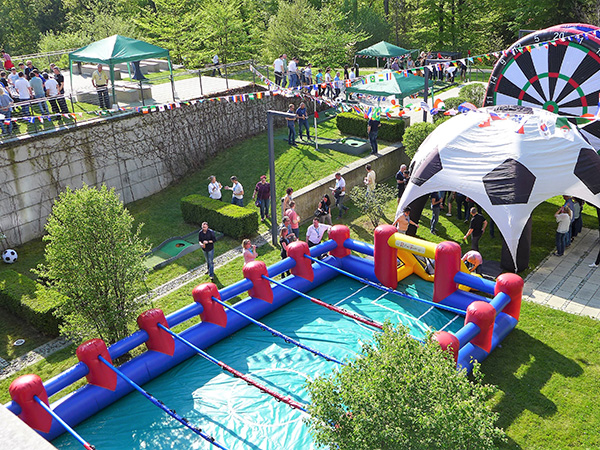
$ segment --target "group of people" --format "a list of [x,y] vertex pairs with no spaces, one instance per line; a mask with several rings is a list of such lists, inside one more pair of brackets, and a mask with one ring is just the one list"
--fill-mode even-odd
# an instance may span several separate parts
[[583,224],[582,211],[585,201],[581,199],[565,195],[563,195],[564,203],[555,214],[555,218],[557,223],[557,229],[555,235],[556,252],[552,253],[556,256],[563,256],[565,249],[571,245],[575,238],[582,230]]
[[300,67],[299,61],[299,57],[294,57],[289,60],[287,54],[281,54],[273,61],[273,67],[275,79],[275,84],[282,87],[296,88],[315,84],[319,85],[318,92],[318,96],[326,96],[332,98],[337,98],[343,90],[345,85],[344,80],[353,80],[359,76],[359,67],[356,63],[351,67],[347,64],[344,66],[343,75],[338,71],[334,72],[332,68],[318,69],[313,77],[313,71],[312,64],[308,63],[304,67]]
[[299,136],[302,141],[303,139],[303,128],[306,134],[306,138],[309,142],[311,140],[310,129],[308,122],[308,114],[305,103],[302,101],[297,109],[293,103],[289,105],[286,118],[288,129],[288,144],[292,146],[297,146],[296,141],[296,134],[295,123],[298,122],[299,128]]
[[15,66],[9,54],[1,50],[2,66],[0,73],[0,114],[4,116],[0,124],[3,134],[10,134],[13,129],[12,117],[15,108],[20,106],[20,116],[27,117],[34,113],[32,107],[38,109],[40,114],[45,115],[51,114],[46,101],[48,101],[53,114],[65,114],[69,112],[64,96],[64,77],[61,73],[60,68],[52,63],[49,69],[41,71],[29,60],[24,63],[20,62]]

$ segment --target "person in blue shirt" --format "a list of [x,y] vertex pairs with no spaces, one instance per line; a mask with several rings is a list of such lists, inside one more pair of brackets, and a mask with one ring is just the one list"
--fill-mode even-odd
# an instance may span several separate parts
[[309,127],[308,122],[308,117],[305,102],[301,102],[296,112],[298,118],[299,126],[299,135],[300,139],[303,139],[303,126],[306,131],[307,140],[311,140]]
[[323,69],[318,69],[318,72],[315,78],[315,81],[318,86],[318,96],[322,96],[324,92],[324,90],[321,85],[322,84],[324,80],[324,76],[322,70]]
[[3,135],[12,133],[13,124],[11,116],[13,101],[6,89],[0,87],[0,115],[4,115],[4,118],[0,119],[0,128]]

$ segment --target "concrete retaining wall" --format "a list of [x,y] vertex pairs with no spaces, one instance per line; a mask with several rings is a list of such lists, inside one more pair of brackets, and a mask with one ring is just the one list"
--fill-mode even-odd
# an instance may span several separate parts
[[61,130],[6,142],[0,148],[0,233],[6,234],[7,238],[0,246],[16,246],[41,236],[54,200],[66,187],[78,188],[85,184],[98,186],[102,183],[115,188],[125,203],[141,199],[160,191],[186,174],[201,167],[207,159],[238,141],[266,130],[266,113],[267,109],[286,110],[290,99],[277,96],[241,103],[231,103],[224,101],[207,101],[171,110],[141,115],[136,113],[69,126]]
[[[366,175],[365,165],[369,163],[372,165],[372,169],[376,172],[376,182],[379,183],[391,177],[395,176],[401,164],[409,164],[410,160],[406,155],[403,147],[401,143],[397,143],[384,149],[379,149],[380,156],[369,156],[344,167],[340,167],[339,171],[346,182],[346,190],[347,194],[354,186],[363,186],[363,180]],[[296,203],[296,211],[300,216],[302,222],[311,220],[323,194],[329,193],[332,203],[332,217],[334,220],[338,212],[334,205],[335,200],[329,188],[335,186],[335,172],[330,176],[322,179],[309,185],[302,189],[294,192],[293,196]],[[347,199],[345,204],[350,203]]]

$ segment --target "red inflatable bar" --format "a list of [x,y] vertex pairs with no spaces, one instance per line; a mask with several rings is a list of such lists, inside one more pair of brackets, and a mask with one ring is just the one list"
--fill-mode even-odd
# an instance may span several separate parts
[[503,273],[497,277],[496,282],[494,296],[501,292],[507,294],[511,299],[510,303],[504,307],[502,311],[519,321],[520,314],[524,281],[520,276],[512,273]]
[[392,289],[396,289],[398,284],[397,267],[397,249],[390,246],[388,243],[389,238],[398,231],[393,225],[379,225],[374,232],[374,260],[378,262],[374,266],[374,273],[380,283],[385,286]]
[[287,252],[288,256],[295,260],[296,264],[291,270],[292,274],[303,278],[312,283],[314,279],[314,273],[311,261],[303,255],[310,255],[308,244],[303,241],[297,241],[289,244]]
[[174,338],[156,325],[160,323],[167,328],[169,328],[167,321],[163,312],[161,309],[151,309],[144,312],[138,316],[137,321],[139,328],[147,332],[149,337],[146,343],[148,350],[156,351],[173,357],[175,346]]
[[114,391],[117,384],[117,374],[98,359],[99,354],[112,364],[112,360],[104,341],[100,339],[92,339],[81,344],[76,351],[77,358],[87,366],[89,371],[86,376],[88,383]]
[[48,406],[48,397],[45,388],[41,379],[38,375],[32,374],[28,374],[19,377],[12,382],[9,388],[10,397],[21,407],[21,414],[18,416],[30,427],[45,433],[50,431],[52,423],[52,416],[46,411],[35,401],[34,396],[36,396]]
[[473,323],[479,327],[480,331],[471,341],[472,344],[479,347],[488,353],[491,351],[492,345],[492,338],[496,313],[496,311],[492,305],[484,301],[474,301],[468,306],[465,321],[465,325],[468,323]]
[[448,332],[444,331],[438,331],[433,334],[433,339],[437,341],[443,351],[450,351],[452,354],[455,362],[459,361],[458,360],[458,354],[460,347],[460,343],[458,338],[454,335]]
[[262,261],[253,261],[244,265],[243,270],[243,277],[252,282],[253,286],[248,292],[250,297],[262,300],[272,304],[273,300],[273,292],[269,281],[262,276],[268,276],[266,264]]
[[218,288],[214,283],[202,283],[194,288],[192,292],[192,296],[195,302],[201,304],[203,308],[203,312],[200,314],[202,321],[218,325],[225,328],[227,324],[227,316],[224,308],[213,300],[212,296],[220,300],[221,298]]
[[461,248],[459,244],[455,242],[445,241],[438,244],[435,251],[435,269],[434,286],[433,301],[439,303],[457,290],[459,286],[454,281],[454,276],[460,271],[461,253]]
[[335,241],[338,246],[330,252],[330,255],[338,258],[342,258],[347,256],[351,254],[351,250],[343,246],[345,241],[350,238],[350,231],[348,227],[344,225],[339,224],[335,225],[330,229],[328,234],[329,238]]

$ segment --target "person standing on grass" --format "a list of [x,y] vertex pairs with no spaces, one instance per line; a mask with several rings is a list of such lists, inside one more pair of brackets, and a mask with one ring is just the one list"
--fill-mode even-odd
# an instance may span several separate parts
[[244,265],[245,265],[255,260],[257,256],[256,247],[256,245],[251,244],[251,243],[250,239],[244,239],[242,243],[243,254],[244,260]]
[[286,212],[290,207],[290,203],[293,199],[293,188],[289,187],[286,190],[286,195],[281,199],[282,209],[282,218],[286,216]]
[[216,200],[221,200],[222,202],[222,192],[221,194],[222,185],[216,180],[216,176],[212,175],[209,178],[209,183],[208,187],[209,197]]
[[372,170],[372,168],[371,164],[367,164],[365,167],[367,174],[364,179],[364,184],[366,185],[367,193],[371,195],[374,191],[376,186],[376,174],[374,170]]
[[303,127],[306,132],[307,140],[310,140],[310,131],[308,121],[308,116],[305,103],[301,102],[298,109],[296,111],[297,116],[299,124],[299,134],[301,141],[303,138]]
[[439,220],[439,216],[441,207],[442,199],[438,191],[431,193],[431,202],[432,216],[430,226],[430,233],[436,235],[437,233],[436,227]]
[[285,215],[290,218],[291,226],[291,232],[295,235],[296,239],[299,239],[299,229],[300,217],[295,210],[296,203],[292,200],[290,203],[290,208],[286,211]]
[[208,274],[212,283],[215,277],[214,270],[214,242],[216,242],[216,236],[213,230],[209,228],[207,222],[203,222],[199,233],[198,238],[199,243],[203,250],[205,256],[208,269]]
[[30,115],[30,104],[29,102],[32,96],[32,90],[28,81],[22,71],[18,72],[18,77],[19,77],[15,83],[15,88],[19,94],[19,98],[20,102],[26,102],[21,105],[21,113],[23,117]]
[[[280,256],[283,261],[287,256],[287,252],[288,246],[292,241],[289,236],[289,232],[287,227],[282,227],[279,232],[279,241],[281,248]],[[291,270],[281,274],[282,280],[287,274],[288,276],[291,274]]]
[[328,194],[324,194],[322,198],[317,207],[318,217],[321,223],[327,222],[329,225],[333,225],[332,222],[331,212],[330,210],[331,202]]
[[279,55],[275,60],[273,64],[274,73],[275,77],[275,83],[278,87],[282,85],[283,73],[283,58],[282,60],[283,55]]
[[217,72],[219,76],[223,76],[222,75],[218,66],[220,65],[219,58],[217,54],[215,54],[212,59],[212,63],[214,67],[212,73],[212,77],[215,77]]
[[265,180],[267,179],[266,175],[262,175],[259,182],[256,184],[252,199],[256,199],[259,203],[261,219],[262,223],[266,219],[268,219],[269,213],[270,188],[270,184]]
[[405,174],[407,167],[405,164],[402,164],[399,170],[396,174],[395,179],[396,177],[398,191],[397,196],[398,200],[397,203],[399,204],[401,198],[404,192],[406,186],[407,180]]
[[470,235],[472,238],[471,249],[479,252],[479,247],[478,243],[486,228],[488,224],[483,215],[479,213],[476,207],[471,207],[470,212],[471,216],[470,227],[463,239],[467,240]]
[[11,115],[12,111],[13,101],[6,89],[0,87],[0,113],[5,117],[0,120],[0,128],[3,135],[9,135],[12,133],[13,123],[11,119]]
[[233,182],[231,187],[227,186],[223,189],[232,191],[232,199],[231,203],[238,206],[243,207],[243,194],[244,196],[243,186],[239,182],[236,176],[231,176],[230,180]]
[[294,104],[290,104],[287,113],[294,116],[286,117],[288,129],[288,144],[296,147],[296,136],[295,127],[296,113]]
[[[60,68],[56,67],[53,67],[54,78],[58,84],[58,91],[60,95],[64,96],[65,92],[64,87],[64,77],[61,73]],[[65,114],[69,113],[68,107],[65,99],[66,98],[62,97],[58,99],[58,104],[60,108],[61,113]]]
[[[306,234],[306,241],[309,247],[309,248],[320,244],[323,237],[326,232],[328,232],[331,227],[332,226],[320,223],[318,218],[314,216],[312,225],[308,227]],[[322,259],[322,255],[318,255],[318,259]]]
[[339,211],[338,219],[341,219],[343,214],[350,208],[344,206],[343,202],[344,203],[346,187],[345,179],[341,175],[338,171],[335,175],[336,182],[334,187],[329,188],[333,192],[336,203],[336,207],[338,207]]

